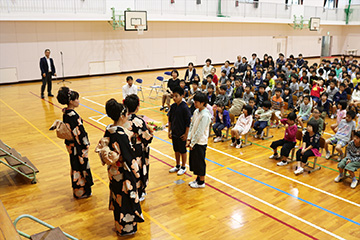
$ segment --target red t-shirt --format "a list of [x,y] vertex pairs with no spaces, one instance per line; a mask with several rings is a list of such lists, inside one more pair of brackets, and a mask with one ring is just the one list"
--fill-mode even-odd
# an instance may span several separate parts
[[213,81],[217,87],[218,84],[218,78],[216,74],[214,74],[213,79]]
[[311,93],[310,95],[315,97],[320,98],[320,92],[323,91],[323,88],[318,85],[319,84],[314,84],[312,88]]

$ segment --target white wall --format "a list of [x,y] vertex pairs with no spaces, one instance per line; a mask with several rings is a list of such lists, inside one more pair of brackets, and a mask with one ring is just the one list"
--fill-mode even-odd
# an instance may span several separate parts
[[[203,64],[205,59],[209,57],[217,64],[227,59],[234,61],[237,55],[250,56],[252,52],[257,52],[260,57],[265,53],[276,55],[275,45],[276,37],[287,37],[286,55],[292,54],[297,55],[300,51],[305,56],[320,56],[320,46],[319,37],[329,32],[334,38],[332,54],[342,54],[346,48],[353,48],[360,49],[359,42],[360,26],[322,26],[322,33],[305,30],[294,30],[286,24],[229,23],[181,22],[149,22],[149,31],[140,36],[135,32],[114,31],[108,23],[103,22],[0,22],[0,83],[40,79],[39,58],[43,56],[44,49],[50,48],[54,59],[58,74],[61,76],[60,51],[64,52],[64,64],[65,76],[75,76],[104,73],[172,67],[175,59],[177,63],[182,57],[193,60],[195,64]],[[15,70],[17,77],[13,77]]]

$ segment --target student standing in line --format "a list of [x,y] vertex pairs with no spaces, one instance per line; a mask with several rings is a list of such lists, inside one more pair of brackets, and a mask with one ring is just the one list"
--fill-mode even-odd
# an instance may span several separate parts
[[144,120],[135,114],[139,111],[140,101],[138,96],[134,94],[125,97],[124,104],[127,108],[129,112],[128,122],[130,123],[128,130],[133,133],[132,140],[133,147],[135,148],[135,155],[137,162],[139,166],[140,178],[141,181],[138,187],[138,193],[141,202],[145,199],[146,192],[145,190],[148,184],[149,180],[149,155],[150,149],[149,145],[152,141],[153,137],[153,133]]
[[[184,91],[181,87],[176,87],[173,91],[173,96],[174,104],[172,104],[168,115],[168,135],[169,139],[172,139],[173,147],[175,154],[176,162],[176,166],[170,169],[168,172],[173,173],[177,172],[177,175],[183,175],[186,171],[186,163],[187,159],[186,144],[191,119],[191,115],[190,110],[185,101],[183,101]],[[181,159],[181,168],[180,165],[180,157]]]
[[109,210],[113,210],[115,225],[115,230],[117,234],[121,236],[132,235],[137,232],[137,223],[144,221],[140,204],[138,190],[137,186],[141,183],[140,178],[139,166],[135,156],[135,152],[131,142],[132,133],[125,128],[124,126],[128,119],[128,114],[127,109],[124,105],[119,103],[114,98],[107,101],[105,106],[107,115],[113,120],[113,124],[107,125],[105,133],[95,150],[100,156],[103,165],[107,165],[109,180],[110,197],[109,202]]
[[88,152],[90,144],[87,133],[83,125],[83,121],[76,111],[74,109],[79,106],[79,95],[77,91],[73,91],[66,87],[61,87],[58,92],[57,99],[60,104],[67,105],[67,107],[63,109],[63,121],[70,130],[74,140],[65,140],[65,144],[67,149],[70,156],[71,173],[71,177],[73,192],[73,194],[76,199],[87,198],[91,196],[91,186],[93,185],[93,181],[88,158]]
[[204,93],[197,93],[194,98],[194,102],[196,109],[194,113],[192,121],[190,125],[190,129],[187,138],[187,142],[186,146],[190,148],[189,160],[190,170],[197,176],[196,180],[189,183],[190,187],[195,188],[204,188],[205,186],[206,165],[205,161],[207,142],[208,144],[209,127],[211,120],[212,116],[206,107],[207,98]]

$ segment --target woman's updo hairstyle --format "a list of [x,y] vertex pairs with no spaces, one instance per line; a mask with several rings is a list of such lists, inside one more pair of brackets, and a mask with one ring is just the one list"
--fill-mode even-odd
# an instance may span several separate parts
[[105,107],[107,115],[114,121],[118,121],[121,115],[124,116],[126,116],[127,110],[127,108],[122,104],[118,102],[113,98],[111,99],[110,99],[106,102],[106,106]]
[[67,87],[61,87],[58,92],[57,97],[57,99],[59,103],[64,105],[66,104],[68,105],[70,101],[73,101],[79,98],[79,93],[70,89]]

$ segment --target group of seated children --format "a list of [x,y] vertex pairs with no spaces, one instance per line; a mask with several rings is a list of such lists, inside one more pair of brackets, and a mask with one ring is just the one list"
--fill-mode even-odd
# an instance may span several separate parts
[[[296,156],[298,163],[295,173],[300,174],[304,171],[303,166],[309,157],[319,155],[319,140],[323,132],[325,117],[336,118],[336,124],[329,126],[336,134],[327,140],[325,144],[326,158],[330,158],[330,153],[328,149],[329,144],[334,145],[339,156],[338,160],[343,159],[344,155],[342,149],[351,139],[351,135],[356,125],[353,120],[357,114],[352,110],[346,111],[347,107],[354,109],[360,102],[360,70],[356,60],[347,61],[334,59],[334,64],[324,59],[320,65],[315,63],[311,66],[299,56],[298,62],[291,58],[285,61],[284,56],[279,56],[275,68],[275,63],[269,65],[268,56],[262,61],[256,61],[250,64],[245,57],[241,58],[235,63],[235,67],[231,67],[228,60],[221,68],[221,77],[216,77],[216,70],[211,64],[211,60],[207,58],[206,65],[203,69],[203,76],[202,80],[192,70],[193,65],[189,66],[189,72],[185,80],[179,80],[177,70],[172,71],[172,77],[169,81],[167,90],[162,102],[162,109],[168,110],[164,105],[169,102],[172,91],[177,84],[184,90],[184,97],[192,115],[195,109],[193,98],[197,92],[205,92],[208,102],[208,109],[212,115],[212,128],[215,134],[214,142],[219,142],[223,140],[222,130],[234,126],[231,130],[232,147],[241,148],[241,136],[247,134],[252,127],[256,132],[254,138],[263,138],[265,127],[272,125],[279,128],[279,123],[285,126],[285,135],[283,139],[274,142],[271,146],[274,151],[272,158],[280,158],[279,166],[287,165],[287,159],[296,142],[296,133],[299,128],[304,130],[303,145],[297,152]],[[231,122],[231,115],[239,117],[235,123]],[[276,149],[280,146],[284,146],[279,156]],[[283,119],[285,112],[289,112],[287,119]],[[303,127],[306,122],[308,127]]]
[[[356,131],[356,125],[354,119],[357,116],[353,110],[346,111],[346,117],[337,124],[334,129],[335,134],[325,141],[326,160],[330,158],[330,153],[328,149],[329,144],[333,145],[339,156],[338,159],[339,162],[338,167],[340,174],[335,178],[335,182],[338,182],[344,178],[344,169],[349,172],[352,179],[351,188],[355,188],[358,182],[354,172],[360,168],[360,131]],[[318,108],[313,109],[312,118],[308,121],[306,130],[303,135],[301,147],[297,150],[296,155],[297,167],[293,174],[298,175],[304,172],[304,165],[306,165],[309,157],[315,156],[320,158],[321,154],[319,150],[320,139],[323,132],[322,128],[324,124],[323,120],[320,116],[320,112]],[[289,164],[288,160],[291,150],[296,146],[296,135],[298,131],[297,125],[295,124],[297,117],[295,112],[290,112],[286,118],[281,119],[281,123],[285,125],[285,133],[284,138],[276,141],[273,141],[270,146],[273,150],[273,154],[268,158],[281,160],[276,164],[279,166],[284,166]],[[345,157],[341,148],[347,146],[346,156]],[[280,155],[276,149],[282,145]]]

